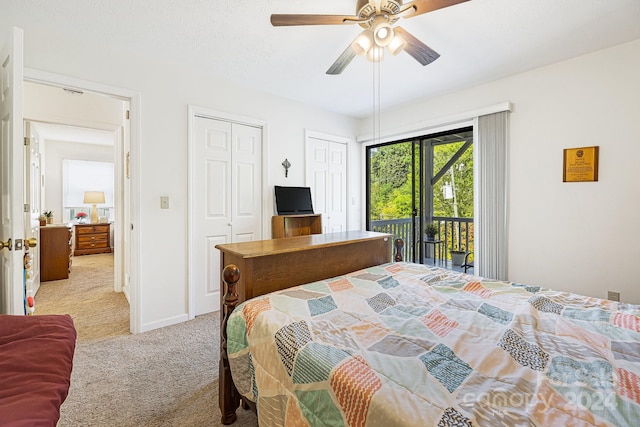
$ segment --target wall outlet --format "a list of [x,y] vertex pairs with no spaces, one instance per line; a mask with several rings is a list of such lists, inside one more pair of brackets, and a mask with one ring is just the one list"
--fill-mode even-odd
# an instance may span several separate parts
[[614,291],[608,291],[607,295],[607,299],[613,301],[620,302],[620,292]]

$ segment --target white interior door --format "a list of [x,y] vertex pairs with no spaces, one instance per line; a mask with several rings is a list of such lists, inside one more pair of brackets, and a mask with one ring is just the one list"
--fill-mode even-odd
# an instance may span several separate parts
[[347,148],[346,144],[333,142],[328,142],[328,177],[326,198],[327,214],[330,219],[328,226],[328,232],[338,232],[347,230],[347,188],[346,183],[347,163],[346,159],[347,155]]
[[0,206],[0,242],[8,246],[0,251],[0,277],[2,281],[0,285],[0,312],[11,314],[24,314],[23,279],[23,254],[21,245],[25,236],[24,217],[24,159],[22,101],[23,61],[23,31],[15,27],[0,50],[0,92],[1,148],[0,152],[2,171]]
[[193,305],[194,316],[220,310],[220,253],[214,246],[219,244],[255,240],[261,236],[262,213],[261,174],[261,158],[262,132],[260,128],[210,118],[195,116],[192,123],[193,134],[191,140],[192,147],[191,194],[193,212],[191,218],[192,235],[190,273],[190,288],[195,298]]
[[339,232],[347,230],[347,190],[346,186],[347,164],[347,145],[342,142],[337,142],[322,138],[306,136],[306,183],[311,189],[314,212],[322,215],[322,223],[323,233]]
[[328,175],[328,142],[314,138],[307,138],[305,150],[306,154],[306,185],[310,187],[314,213],[322,215],[322,233],[328,233],[327,228],[330,220],[328,216],[326,198]]

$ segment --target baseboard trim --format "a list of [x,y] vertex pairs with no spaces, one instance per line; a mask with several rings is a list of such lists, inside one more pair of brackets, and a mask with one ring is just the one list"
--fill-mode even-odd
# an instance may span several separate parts
[[176,324],[188,321],[188,316],[187,313],[172,317],[149,323],[145,323],[141,325],[140,332],[145,332]]

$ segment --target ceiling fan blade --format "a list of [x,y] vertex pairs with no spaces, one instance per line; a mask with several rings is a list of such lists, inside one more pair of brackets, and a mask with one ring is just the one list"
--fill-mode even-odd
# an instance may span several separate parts
[[271,24],[274,26],[287,26],[310,25],[335,25],[352,24],[365,21],[357,16],[341,15],[315,15],[293,14],[271,14]]
[[401,14],[412,9],[416,12],[409,12],[403,15],[407,18],[419,15],[455,5],[461,3],[469,1],[470,0],[414,0],[414,1],[404,4],[396,15]]
[[343,70],[347,67],[356,55],[350,44],[326,72],[326,74],[331,75],[336,75],[341,74]]
[[404,50],[421,64],[424,66],[431,63],[440,57],[439,54],[416,38],[401,27],[394,27],[395,32],[400,34],[407,43],[407,44]]

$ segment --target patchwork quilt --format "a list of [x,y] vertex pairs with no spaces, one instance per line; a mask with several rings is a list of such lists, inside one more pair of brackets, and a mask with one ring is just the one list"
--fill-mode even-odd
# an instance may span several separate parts
[[577,426],[640,426],[640,306],[619,303],[510,282],[494,281],[430,266],[407,263],[391,263],[253,298],[237,307],[228,322],[228,347],[233,378],[240,393],[257,403],[259,426]]

